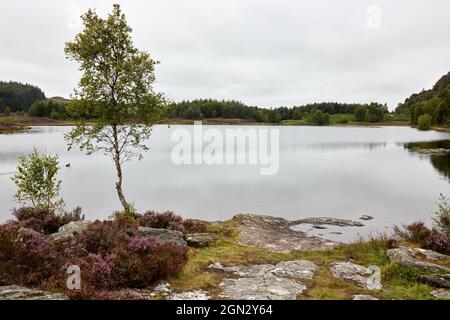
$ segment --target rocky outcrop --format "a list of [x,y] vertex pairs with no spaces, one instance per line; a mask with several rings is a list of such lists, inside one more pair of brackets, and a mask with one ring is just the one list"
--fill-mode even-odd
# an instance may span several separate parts
[[424,275],[420,276],[420,281],[431,286],[441,288],[450,288],[450,274],[438,275],[440,274],[432,274],[428,275]]
[[36,290],[14,285],[9,286],[4,286],[0,287],[0,300],[65,300],[69,299],[64,295],[59,293],[52,293],[45,291],[40,290]]
[[370,295],[354,295],[353,298],[353,300],[379,300],[379,299]]
[[323,239],[316,237],[309,237],[303,232],[290,229],[292,222],[281,218],[248,214],[238,214],[232,220],[237,223],[240,236],[239,241],[241,245],[257,247],[276,252],[289,252],[293,250],[327,250],[332,249],[341,244],[340,243]]
[[440,265],[420,260],[416,258],[417,251],[416,250],[404,247],[400,247],[395,249],[391,249],[386,252],[391,261],[395,261],[405,266],[426,269],[424,270],[437,271],[450,272],[450,268],[445,267]]
[[450,299],[450,290],[446,289],[439,289],[431,292],[432,295],[437,298],[442,299]]
[[187,243],[184,239],[184,237],[182,233],[178,231],[165,229],[161,229],[146,227],[139,227],[138,230],[141,235],[150,236],[154,238],[159,242],[164,243],[173,243],[185,246],[187,245]]
[[80,233],[86,229],[91,223],[90,221],[81,220],[79,221],[74,221],[67,224],[59,228],[57,233],[51,234],[47,237],[51,240],[60,240],[72,237],[75,233]]
[[381,289],[382,287],[381,283],[372,282],[370,278],[374,273],[371,269],[365,267],[351,262],[336,262],[331,265],[330,270],[333,276],[340,279],[354,282],[360,286],[371,290],[376,289]]
[[291,226],[292,225],[304,224],[323,225],[330,225],[343,227],[350,226],[356,227],[360,227],[364,226],[364,224],[358,221],[349,220],[345,219],[332,218],[328,217],[309,217],[311,218],[306,218],[289,222]]
[[307,288],[300,280],[303,279],[312,279],[318,266],[311,262],[306,260],[289,261],[281,262],[276,265],[268,264],[224,267],[220,264],[214,264],[207,267],[208,270],[228,274],[237,278],[226,277],[220,284],[223,291],[219,296],[222,298],[241,300],[293,300]]
[[208,246],[211,243],[217,239],[214,235],[207,233],[198,233],[196,234],[189,234],[185,235],[185,239],[187,243],[189,246],[199,248]]
[[288,278],[302,278],[311,279],[318,267],[317,265],[310,261],[306,260],[294,260],[292,261],[284,261],[275,265],[269,264],[262,264],[243,266],[237,266],[225,267],[220,264],[213,264],[207,267],[208,270],[229,273],[231,273],[239,277],[245,277],[249,278],[254,277],[261,277],[274,276]]
[[358,219],[365,221],[369,221],[374,219],[372,216],[368,215],[363,215]]

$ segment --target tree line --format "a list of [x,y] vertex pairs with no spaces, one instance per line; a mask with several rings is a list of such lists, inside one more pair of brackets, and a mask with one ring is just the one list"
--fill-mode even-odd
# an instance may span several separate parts
[[449,72],[438,80],[431,90],[423,90],[419,93],[412,94],[409,98],[406,99],[404,103],[399,104],[395,111],[396,114],[409,115],[413,125],[417,125],[424,129],[428,128],[432,125],[445,125],[450,123],[450,72]]
[[0,113],[16,112],[18,111],[23,112],[27,112],[32,104],[37,101],[45,99],[45,95],[43,91],[39,88],[35,86],[27,84],[23,84],[18,82],[8,82],[0,81]]

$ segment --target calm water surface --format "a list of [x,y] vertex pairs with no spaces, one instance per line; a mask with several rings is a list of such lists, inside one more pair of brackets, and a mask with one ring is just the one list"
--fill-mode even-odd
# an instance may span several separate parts
[[[429,220],[440,192],[450,196],[449,168],[450,158],[445,156],[433,161],[432,156],[413,153],[406,148],[404,143],[450,139],[450,133],[422,132],[406,127],[271,127],[280,129],[280,166],[278,174],[271,176],[260,176],[259,167],[248,165],[240,166],[174,165],[170,157],[173,145],[170,136],[179,126],[158,126],[154,130],[150,143],[151,148],[142,161],[128,162],[124,168],[124,190],[129,201],[133,201],[138,209],[171,210],[183,216],[211,220],[218,220],[228,218],[239,212],[249,212],[272,215],[292,219],[313,216],[326,216],[355,219],[366,213],[375,218],[364,227],[352,230],[346,235],[328,235],[336,228],[317,231],[328,238],[353,237],[358,233],[363,234],[386,231],[394,225],[419,220]],[[11,200],[16,188],[10,179],[15,169],[19,156],[31,152],[33,148],[50,153],[59,154],[61,164],[62,194],[69,208],[81,205],[88,219],[105,218],[120,207],[114,188],[115,173],[112,161],[101,154],[87,155],[77,150],[67,151],[63,135],[70,127],[35,127],[29,132],[12,135],[0,135],[0,222],[11,218],[10,211],[15,205]],[[219,130],[237,127],[217,126]],[[68,162],[72,163],[70,169],[63,166]],[[193,130],[190,125],[182,128]]]

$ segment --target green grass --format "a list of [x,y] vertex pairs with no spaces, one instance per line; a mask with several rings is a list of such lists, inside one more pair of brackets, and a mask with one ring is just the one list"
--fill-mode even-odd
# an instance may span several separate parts
[[[180,290],[195,290],[202,289],[208,291],[213,298],[219,294],[221,289],[219,285],[224,275],[205,271],[205,267],[213,263],[220,263],[226,266],[271,263],[275,264],[282,261],[305,259],[316,263],[319,267],[314,278],[309,280],[300,280],[309,288],[297,299],[351,299],[356,294],[369,294],[382,299],[434,299],[429,293],[434,289],[418,282],[418,276],[428,272],[402,266],[397,263],[390,262],[387,256],[388,244],[387,238],[382,235],[368,239],[361,239],[348,245],[344,245],[328,251],[294,251],[290,253],[278,253],[254,247],[248,247],[237,244],[239,237],[234,221],[227,221],[211,226],[209,232],[215,233],[219,239],[206,248],[189,248],[189,259],[181,274],[168,280],[172,286]],[[366,266],[375,265],[381,268],[383,290],[369,291],[350,282],[334,278],[329,271],[332,263],[338,261],[349,261]],[[450,266],[450,260],[442,263],[443,265]]]

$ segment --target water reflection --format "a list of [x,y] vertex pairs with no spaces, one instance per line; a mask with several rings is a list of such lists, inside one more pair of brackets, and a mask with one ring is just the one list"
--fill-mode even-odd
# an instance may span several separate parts
[[422,158],[428,158],[435,169],[444,177],[450,180],[450,140],[441,140],[437,141],[421,142],[408,143],[403,146],[410,151],[410,152],[420,156]]

